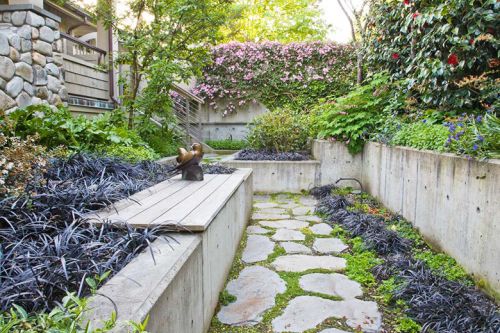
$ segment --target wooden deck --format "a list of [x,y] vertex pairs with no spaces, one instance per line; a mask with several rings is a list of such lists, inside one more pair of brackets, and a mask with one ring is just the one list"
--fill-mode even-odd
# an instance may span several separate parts
[[178,176],[135,194],[104,209],[86,216],[96,223],[101,223],[105,221],[116,222],[126,222],[135,227],[168,226],[181,231],[204,231],[240,185],[251,173],[251,169],[240,169],[229,175],[205,175],[205,181],[184,181]]

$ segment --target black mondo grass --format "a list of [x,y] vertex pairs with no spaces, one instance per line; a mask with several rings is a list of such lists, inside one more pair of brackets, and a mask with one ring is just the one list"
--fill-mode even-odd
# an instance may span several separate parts
[[22,305],[28,311],[49,310],[68,292],[77,292],[79,296],[85,296],[88,290],[84,279],[108,272],[116,273],[159,236],[161,229],[135,229],[127,225],[105,224],[99,226],[89,223],[82,217],[90,211],[98,209],[169,178],[170,167],[148,162],[133,164],[116,159],[79,154],[65,160],[52,160],[49,170],[43,175],[37,175],[38,181],[28,185],[26,192],[20,196],[0,199],[0,309],[5,310],[14,304]]
[[395,299],[404,300],[408,306],[407,315],[422,325],[422,333],[500,333],[500,313],[497,305],[476,287],[469,286],[458,281],[451,281],[434,273],[422,260],[417,260],[412,257],[413,241],[400,236],[397,232],[389,229],[381,217],[349,210],[352,204],[346,197],[338,195],[329,195],[333,187],[325,186],[311,191],[319,200],[316,208],[317,212],[323,214],[327,223],[340,225],[354,237],[360,237],[364,242],[366,248],[372,250],[384,259],[383,263],[374,267],[372,271],[378,281],[386,280],[392,277],[399,283],[393,295]]
[[306,152],[279,152],[274,150],[266,149],[244,149],[239,152],[235,155],[235,160],[262,160],[285,161],[302,161],[311,159],[310,155]]

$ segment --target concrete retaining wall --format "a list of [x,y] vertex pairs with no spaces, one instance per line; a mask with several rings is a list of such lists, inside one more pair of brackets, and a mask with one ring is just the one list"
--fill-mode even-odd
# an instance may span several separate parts
[[363,153],[353,157],[342,144],[316,140],[313,151],[314,156],[321,159],[320,185],[325,185],[341,177],[353,176],[361,180],[365,190],[379,200],[387,207],[412,222],[432,245],[454,257],[460,264],[478,280],[484,281],[487,291],[499,298],[500,294],[500,243],[498,239],[500,232],[500,161],[479,162],[449,154],[440,154],[429,151],[421,151],[404,147],[390,147],[375,143],[366,144]]
[[220,101],[216,110],[208,105],[203,105],[200,116],[202,125],[202,130],[203,140],[222,140],[231,138],[234,140],[242,140],[246,138],[248,131],[247,124],[251,122],[253,118],[268,111],[266,107],[260,103],[252,103],[246,106],[237,108],[236,112],[226,116],[223,116],[223,112],[226,102]]
[[[151,247],[142,253],[97,291],[99,295],[91,299],[89,317],[95,326],[103,319],[109,318],[114,310],[117,314],[118,326],[112,332],[127,332],[122,321],[142,322],[149,314],[148,332],[202,333],[208,331],[217,303],[219,294],[222,290],[233,261],[245,227],[250,218],[253,192],[251,172],[227,201],[204,232],[188,234],[171,233],[167,235],[176,239],[168,243],[163,239],[156,240]],[[151,255],[152,250],[154,259]]]
[[248,161],[234,160],[233,157],[223,160],[222,163],[227,166],[237,168],[249,168],[253,169],[253,183],[254,191],[259,192],[298,192],[311,189],[319,183],[320,162],[315,160],[301,161]]

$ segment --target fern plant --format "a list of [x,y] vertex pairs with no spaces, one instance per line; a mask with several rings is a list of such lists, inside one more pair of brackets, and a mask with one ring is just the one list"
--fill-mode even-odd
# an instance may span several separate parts
[[344,142],[347,146],[350,153],[354,154],[362,151],[364,143],[368,138],[371,131],[375,129],[381,118],[382,113],[389,100],[390,86],[388,76],[384,73],[375,75],[367,84],[358,87],[345,96],[333,101],[327,101],[317,106],[315,112],[320,115],[318,125],[320,138],[329,138]]

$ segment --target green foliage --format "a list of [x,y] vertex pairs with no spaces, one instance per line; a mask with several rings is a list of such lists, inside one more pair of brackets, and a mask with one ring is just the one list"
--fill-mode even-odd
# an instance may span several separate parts
[[364,143],[369,136],[371,132],[375,130],[381,118],[381,114],[388,102],[388,97],[390,93],[390,86],[387,75],[383,74],[376,74],[367,84],[357,87],[348,94],[334,101],[323,102],[316,107],[315,112],[321,114],[318,121],[319,135],[320,138],[331,138],[345,143],[352,154],[360,152],[363,148]]
[[217,150],[240,150],[246,147],[247,146],[247,142],[242,140],[235,140],[227,139],[225,140],[207,140],[205,143],[209,146]]
[[160,156],[163,157],[176,155],[178,148],[184,145],[180,136],[174,129],[165,125],[160,127],[150,121],[150,119],[145,117],[141,117],[135,129],[143,140]]
[[297,113],[287,109],[277,109],[254,118],[250,126],[250,131],[247,139],[250,147],[258,149],[272,149],[279,152],[298,151],[302,151],[306,149],[311,128],[310,123],[310,118],[306,115]]
[[[94,15],[117,33],[121,46],[115,63],[129,69],[124,72],[120,80],[124,87],[123,101],[129,117],[129,128],[133,127],[135,111],[140,111],[148,116],[159,115],[169,123],[172,118],[169,92],[173,83],[189,79],[199,73],[201,69],[209,60],[209,46],[216,43],[220,26],[226,23],[230,2],[226,0],[188,0],[161,1],[133,0],[124,16],[117,16],[112,3],[104,0],[99,0]],[[139,86],[144,80],[148,83],[142,90]]]
[[432,124],[421,122],[417,122],[415,123],[405,124],[394,136],[391,143],[395,145],[399,145],[411,147],[419,149],[424,149],[440,151],[444,151],[446,142],[448,138],[449,132],[447,128],[440,124]]
[[404,80],[406,88],[417,98],[419,104],[442,108],[474,108],[486,104],[498,104],[499,87],[498,82],[498,53],[498,2],[494,0],[475,1],[465,0],[446,1],[438,0],[412,0],[408,1],[396,0],[376,0],[371,2],[366,44],[367,61],[374,70],[388,70],[392,78]]
[[436,253],[430,250],[423,251],[416,251],[414,254],[414,258],[424,261],[432,270],[449,280],[459,281],[464,282],[470,282],[468,275],[462,267],[451,257],[443,253]]
[[221,32],[226,42],[233,41],[238,41],[242,42],[249,41],[257,42],[268,41],[290,42],[311,41],[323,40],[326,36],[328,27],[324,20],[321,17],[321,12],[318,6],[318,1],[302,0],[291,1],[285,0],[256,0],[246,1],[240,0],[233,3],[233,19],[226,25],[221,28]]
[[447,142],[448,150],[460,155],[465,155],[469,157],[476,157],[480,159],[495,158],[500,158],[500,120],[496,114],[487,114],[484,117],[480,116],[466,115],[459,118],[455,121],[447,123],[450,134]]
[[220,294],[219,299],[219,303],[224,306],[226,306],[236,301],[236,297],[228,292],[225,288]]
[[352,250],[352,254],[345,254],[343,257],[347,260],[346,274],[348,277],[358,282],[363,285],[368,287],[372,286],[376,284],[375,278],[371,272],[371,269],[381,262],[374,253],[365,249],[361,238],[358,237],[351,240]]
[[62,301],[60,306],[56,307],[49,313],[42,312],[42,313],[29,314],[21,307],[16,305],[11,308],[9,312],[0,313],[0,332],[23,333],[53,332],[80,333],[98,333],[107,332],[115,326],[116,322],[116,316],[114,313],[111,318],[103,324],[102,328],[96,329],[92,328],[90,324],[84,325],[85,313],[88,307],[86,299],[76,297],[74,294],[68,294]]
[[123,127],[123,118],[119,112],[109,112],[93,118],[87,118],[83,116],[73,117],[67,108],[55,108],[44,105],[35,105],[22,109],[18,109],[9,116],[13,123],[13,134],[24,138],[36,135],[38,143],[52,150],[61,147],[74,151],[103,152],[110,155],[122,157],[132,161],[157,158],[155,152],[144,143],[138,134]]
[[398,324],[395,329],[397,333],[420,333],[422,329],[422,327],[417,323],[413,320],[407,317],[403,317]]

